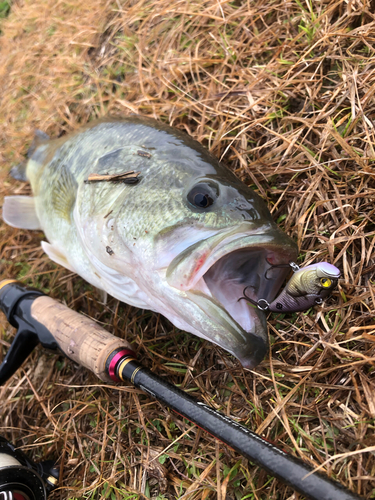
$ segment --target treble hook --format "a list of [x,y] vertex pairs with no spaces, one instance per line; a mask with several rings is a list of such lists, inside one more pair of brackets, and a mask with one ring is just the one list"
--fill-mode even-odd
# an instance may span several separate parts
[[[245,296],[239,298],[238,301],[238,302],[243,299],[244,299],[248,301],[252,304],[256,306],[261,310],[265,311],[270,308],[268,307],[270,306],[267,300],[265,299],[260,299],[257,301],[255,301],[248,296],[245,292],[246,292],[247,288],[251,287],[250,285],[246,287],[245,287],[243,291],[243,295]],[[264,305],[266,306],[262,306],[262,303],[266,304]]]

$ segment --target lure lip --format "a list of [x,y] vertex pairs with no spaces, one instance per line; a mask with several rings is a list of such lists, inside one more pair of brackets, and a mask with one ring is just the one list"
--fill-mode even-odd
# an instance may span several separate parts
[[340,270],[336,267],[333,265],[326,262],[321,262],[317,264],[316,272],[318,277],[320,278],[327,277],[327,276],[333,279],[337,280],[340,278],[341,274]]
[[339,279],[341,275],[341,271],[335,266],[334,265],[324,261],[316,263],[307,266],[299,268],[298,271],[305,271],[311,269],[315,269],[318,277],[320,278],[323,277],[329,277],[335,279]]

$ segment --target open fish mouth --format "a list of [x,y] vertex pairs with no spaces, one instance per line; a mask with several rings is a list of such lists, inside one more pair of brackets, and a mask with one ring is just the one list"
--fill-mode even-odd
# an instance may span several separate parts
[[269,303],[275,298],[289,271],[288,267],[276,267],[294,261],[297,256],[297,246],[277,227],[263,226],[249,230],[245,223],[242,231],[237,229],[210,237],[189,247],[174,258],[167,270],[167,280],[169,285],[184,291],[187,295],[209,318],[205,323],[205,331],[201,332],[201,336],[219,345],[236,356],[245,367],[252,368],[262,360],[268,349],[268,339],[265,314],[244,300],[239,300],[243,295],[243,289],[248,286],[246,294],[256,302],[260,299],[266,299]]

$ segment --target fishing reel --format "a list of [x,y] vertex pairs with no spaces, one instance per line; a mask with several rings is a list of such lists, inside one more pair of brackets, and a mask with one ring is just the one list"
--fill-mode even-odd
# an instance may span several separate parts
[[34,462],[25,455],[22,451],[18,450],[4,438],[0,436],[0,500],[45,500],[50,492],[57,486],[59,474],[54,462],[49,460],[38,463]]

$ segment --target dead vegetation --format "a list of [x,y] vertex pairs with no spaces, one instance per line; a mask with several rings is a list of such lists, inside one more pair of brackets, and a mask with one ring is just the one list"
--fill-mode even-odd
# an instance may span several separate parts
[[[56,137],[94,118],[111,114],[141,113],[171,124],[193,135],[266,199],[276,221],[300,244],[302,265],[326,259],[343,270],[338,290],[323,308],[292,315],[270,315],[271,356],[253,372],[243,370],[236,360],[213,345],[176,330],[162,317],[118,303],[114,298],[104,307],[97,292],[76,276],[50,262],[39,246],[43,233],[13,229],[1,223],[1,277],[17,277],[90,316],[132,343],[143,363],[295,455],[303,458],[366,498],[375,498],[374,422],[375,412],[375,291],[374,156],[375,30],[374,1],[364,0],[178,1],[32,0],[14,0],[8,18],[0,19],[2,35],[0,39],[0,123],[1,195],[29,193],[29,187],[8,177],[9,168],[22,160],[36,128]],[[61,463],[62,482],[51,498],[172,499],[296,499],[300,497],[256,467],[136,389],[99,384],[94,376],[64,358],[38,350],[0,391],[0,432],[37,459],[56,457]],[[4,355],[15,333],[1,317],[0,349]]]

